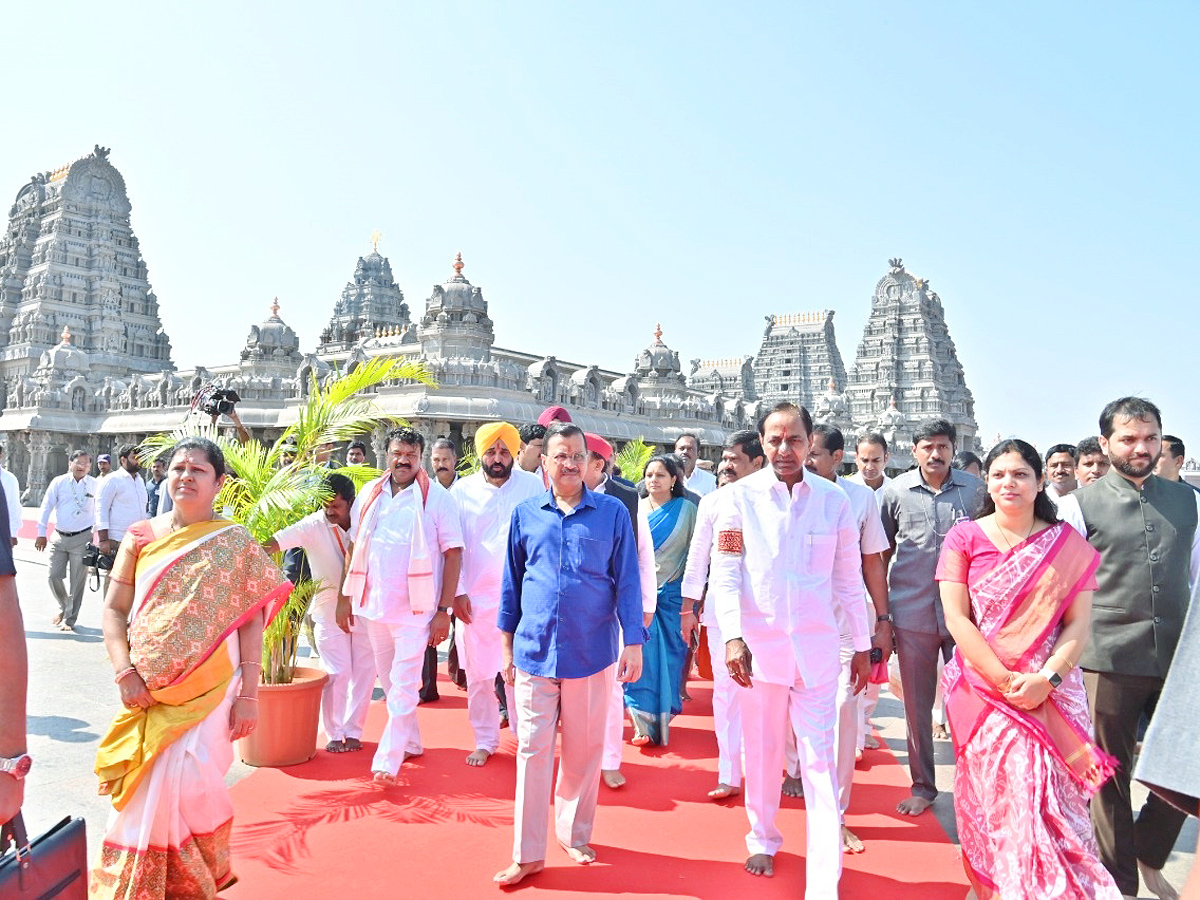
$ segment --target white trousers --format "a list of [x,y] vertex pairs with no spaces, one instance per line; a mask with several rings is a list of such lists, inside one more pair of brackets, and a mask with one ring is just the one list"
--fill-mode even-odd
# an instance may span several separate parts
[[725,661],[726,657],[725,642],[716,624],[708,624],[706,631],[713,672],[713,719],[718,751],[718,783],[738,787],[742,784],[742,718],[740,702],[741,690],[729,675]]
[[[472,622],[468,624],[455,619],[455,644],[458,649],[459,666],[466,673],[468,715],[474,734],[476,748],[495,753],[499,745],[499,707],[494,693],[495,679],[500,669],[502,650],[502,638],[496,624],[499,606],[499,597],[482,599],[472,596]],[[510,713],[510,727],[515,730],[515,714],[514,688],[505,684],[506,706]]]
[[365,720],[376,680],[376,663],[368,632],[367,621],[356,616],[350,633],[343,632],[334,622],[314,618],[314,637],[321,667],[330,675],[322,694],[322,723],[327,737],[332,741],[341,741],[348,737],[361,739]]
[[788,686],[755,681],[752,688],[740,690],[745,762],[745,804],[751,828],[745,840],[750,854],[776,855],[784,840],[776,822],[780,801],[780,772],[784,766],[787,720],[796,734],[807,816],[806,900],[837,898],[842,862],[841,838],[834,759],[835,705],[838,680],[810,687],[804,684],[797,672],[795,684]]
[[607,771],[617,770],[621,767],[625,719],[625,711],[623,683],[617,680],[614,673],[607,709],[601,769]]
[[[840,648],[841,669],[838,680],[835,700],[837,716],[834,749],[838,791],[838,804],[842,822],[849,803],[855,770],[858,741],[861,736],[859,710],[859,696],[852,693],[850,664],[854,653],[852,645],[847,640]],[[789,731],[785,752],[785,771],[793,777],[802,777],[796,734]]]
[[372,765],[372,770],[396,775],[406,755],[418,755],[423,752],[416,713],[425,651],[428,643],[431,614],[412,617],[414,621],[401,624],[386,624],[368,620],[368,634],[373,651],[380,681],[384,689],[388,716]]
[[866,689],[857,696],[860,721],[860,727],[856,746],[856,750],[860,751],[864,749],[866,736],[872,732],[872,725],[870,720],[878,701],[881,685],[877,683],[868,683]]
[[552,679],[517,671],[515,689],[518,740],[513,859],[520,864],[545,860],[547,845],[547,809],[550,800],[555,742],[561,724],[562,737],[558,775],[554,785],[555,829],[558,842],[568,846],[579,846],[590,842],[597,803],[605,729],[615,671],[615,664],[589,676],[581,678]]

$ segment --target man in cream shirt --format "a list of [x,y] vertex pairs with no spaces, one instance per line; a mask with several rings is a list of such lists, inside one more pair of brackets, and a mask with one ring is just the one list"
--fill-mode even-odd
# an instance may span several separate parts
[[740,698],[744,727],[745,803],[751,828],[746,840],[750,855],[744,867],[753,875],[772,875],[774,858],[784,840],[776,824],[789,718],[797,737],[808,822],[806,899],[837,898],[841,870],[842,846],[834,757],[835,701],[841,668],[839,614],[848,622],[854,652],[850,665],[855,683],[865,683],[871,639],[864,600],[858,533],[849,497],[832,482],[805,473],[812,423],[807,410],[782,402],[767,412],[758,429],[769,466],[729,486],[717,520],[717,551],[710,567],[709,592],[726,645],[726,662],[732,679],[744,688]]

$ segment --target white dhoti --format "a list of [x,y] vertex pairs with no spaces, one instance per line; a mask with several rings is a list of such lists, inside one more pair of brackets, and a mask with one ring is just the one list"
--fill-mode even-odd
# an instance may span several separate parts
[[554,784],[555,829],[558,842],[574,848],[590,842],[597,803],[605,727],[611,689],[615,681],[615,664],[584,678],[552,679],[517,671],[515,688],[518,739],[513,858],[518,864],[545,860],[547,844],[547,809],[550,799],[556,741],[560,723],[562,737],[558,777]]
[[390,624],[368,621],[368,634],[373,651],[380,681],[384,689],[388,716],[372,765],[372,771],[397,775],[406,755],[418,755],[423,752],[416,713],[425,651],[429,638],[430,614],[412,615],[413,622]]
[[[499,709],[495,694],[495,679],[500,670],[502,655],[502,638],[496,624],[500,598],[483,598],[471,595],[472,619],[470,625],[456,619],[455,636],[460,668],[466,673],[468,715],[474,734],[476,748],[495,753],[499,745]],[[509,711],[510,725],[515,730],[517,718],[513,686],[505,685],[506,706]]]
[[859,712],[859,731],[856,746],[856,751],[864,750],[866,737],[872,732],[871,718],[877,705],[881,687],[879,683],[869,682],[865,690],[857,695],[857,704]]
[[797,738],[799,760],[807,813],[806,900],[836,898],[842,863],[842,851],[834,752],[837,680],[811,687],[804,685],[798,674],[792,686],[755,681],[753,688],[740,690],[745,762],[745,804],[751,828],[745,841],[750,854],[776,855],[784,840],[776,822],[780,803],[780,773],[783,768],[788,719]]
[[725,660],[726,653],[725,642],[715,621],[706,625],[707,641],[712,662],[713,680],[713,718],[718,751],[718,783],[740,788],[742,781],[742,718],[740,702],[741,689],[729,676]]
[[341,741],[347,738],[361,739],[365,721],[376,679],[376,662],[368,631],[367,620],[355,616],[349,635],[341,630],[331,616],[314,616],[314,638],[322,669],[330,675],[323,690],[321,715],[324,731],[330,741]]

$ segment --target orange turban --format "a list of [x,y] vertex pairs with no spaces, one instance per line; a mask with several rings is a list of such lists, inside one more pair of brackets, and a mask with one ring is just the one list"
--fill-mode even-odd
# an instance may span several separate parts
[[481,457],[497,440],[502,441],[514,458],[518,455],[521,443],[518,431],[512,424],[503,421],[487,423],[479,427],[474,436],[477,455]]

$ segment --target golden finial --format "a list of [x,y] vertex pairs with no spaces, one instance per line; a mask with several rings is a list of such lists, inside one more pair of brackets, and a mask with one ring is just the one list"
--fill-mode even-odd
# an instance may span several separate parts
[[68,326],[64,325],[64,327],[61,336],[62,343],[68,345],[70,344],[72,335]]
[[454,263],[452,265],[456,273],[456,277],[462,277],[462,269],[464,268],[464,264],[462,260],[462,255],[460,251],[456,256]]
[[378,245],[382,237],[382,233],[378,230],[372,232],[370,237],[374,254],[378,252]]
[[280,306],[279,305],[277,296],[275,297],[271,305],[271,311],[273,317],[277,317]]
[[656,323],[656,329],[654,333],[656,342],[661,343],[662,332],[661,327],[661,323]]

